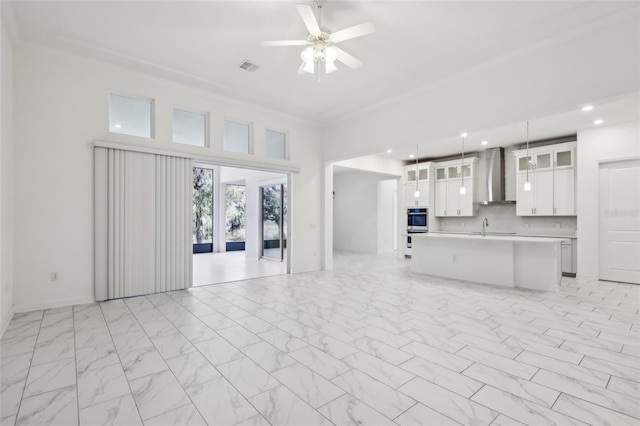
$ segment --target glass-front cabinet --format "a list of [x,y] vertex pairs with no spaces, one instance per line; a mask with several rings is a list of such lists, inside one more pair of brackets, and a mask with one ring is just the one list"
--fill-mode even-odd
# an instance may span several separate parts
[[[514,151],[517,177],[516,200],[516,215],[521,216],[575,216],[576,181],[575,177],[576,171],[575,162],[576,142],[568,142],[559,144],[530,148],[527,156],[527,150]],[[524,183],[528,171],[530,185],[530,190],[524,191]]]
[[567,148],[567,149],[555,150],[554,153],[554,165],[555,169],[575,167],[575,148]]
[[429,171],[430,163],[419,163],[417,164],[409,164],[405,166],[404,171],[405,183],[411,183],[416,181],[416,175],[419,182],[423,182],[428,181],[429,177]]
[[[478,159],[474,157],[464,159],[464,164],[461,164],[461,160],[454,160],[447,162],[439,163],[435,170],[435,194],[434,198],[435,206],[435,216],[440,217],[456,217],[475,216],[477,210],[473,204],[475,191],[475,166]],[[460,191],[462,186],[464,186],[464,191]]]
[[[431,162],[417,163],[419,164],[412,163],[404,166],[405,192],[405,206],[410,207],[414,207],[418,206],[425,207],[429,206],[429,182]],[[416,190],[419,190],[419,197],[414,196]]]

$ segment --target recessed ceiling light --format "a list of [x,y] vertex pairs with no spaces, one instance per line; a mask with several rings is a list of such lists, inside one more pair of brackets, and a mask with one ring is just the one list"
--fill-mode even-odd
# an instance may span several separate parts
[[392,149],[386,149],[388,150],[385,152],[390,153],[392,152]]
[[594,107],[591,105],[587,105],[583,107],[582,110],[583,111],[587,112],[593,110]]
[[481,145],[487,145],[488,143],[488,141],[487,140],[483,140],[482,142],[481,140]]
[[115,124],[114,127],[119,129],[123,127],[122,126],[121,124]]
[[467,135],[466,131],[465,133],[463,133],[459,136],[463,137],[466,137]]
[[595,120],[594,120],[593,124],[598,125],[602,124],[604,121],[601,119],[597,119]]
[[416,157],[415,156],[414,154],[410,154],[409,157],[410,158],[412,159]]

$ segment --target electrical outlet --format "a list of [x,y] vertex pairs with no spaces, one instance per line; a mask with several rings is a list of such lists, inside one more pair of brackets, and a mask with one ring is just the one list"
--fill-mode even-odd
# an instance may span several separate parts
[[530,227],[529,223],[525,223],[524,226],[525,229],[529,229]]
[[556,229],[560,229],[561,228],[561,224],[559,223],[555,223],[555,227]]
[[54,281],[58,281],[59,277],[59,276],[58,272],[51,272],[51,279],[52,283]]

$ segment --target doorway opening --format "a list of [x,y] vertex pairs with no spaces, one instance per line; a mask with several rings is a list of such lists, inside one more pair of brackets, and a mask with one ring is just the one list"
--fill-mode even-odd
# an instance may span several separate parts
[[[289,174],[225,166],[198,163],[193,165],[194,173],[194,200],[193,233],[194,237],[193,266],[193,286],[210,285],[283,274],[288,272],[286,249],[287,222],[286,215],[288,202],[285,189],[289,178]],[[278,262],[272,262],[277,257]]]

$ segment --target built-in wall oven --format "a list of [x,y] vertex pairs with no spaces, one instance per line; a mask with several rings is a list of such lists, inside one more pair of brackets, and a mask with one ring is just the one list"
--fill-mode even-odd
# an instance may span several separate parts
[[412,238],[412,234],[424,233],[428,233],[428,208],[424,207],[413,207],[407,209],[407,242],[405,252],[405,256],[411,256]]

